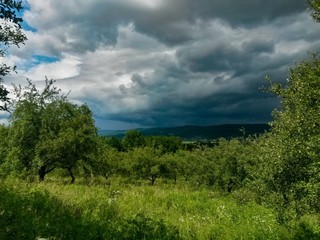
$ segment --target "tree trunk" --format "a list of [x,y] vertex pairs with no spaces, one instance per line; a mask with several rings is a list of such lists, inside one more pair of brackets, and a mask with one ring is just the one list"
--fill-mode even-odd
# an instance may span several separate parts
[[71,168],[67,168],[68,171],[71,177],[71,182],[69,183],[73,184],[75,182],[75,178],[72,172],[72,169]]
[[157,180],[157,175],[152,175],[151,180],[151,185],[153,186],[155,182],[156,178]]
[[43,165],[43,167],[42,165],[38,171],[39,179],[40,182],[44,181],[45,177],[45,175],[49,173],[55,169],[55,167],[50,168],[52,169],[46,170],[47,169],[47,165]]
[[233,187],[233,183],[232,179],[230,179],[228,185],[227,189],[230,194],[231,192]]
[[47,173],[46,170],[46,166],[41,166],[38,172],[39,177],[39,181],[42,182],[44,181],[46,173]]

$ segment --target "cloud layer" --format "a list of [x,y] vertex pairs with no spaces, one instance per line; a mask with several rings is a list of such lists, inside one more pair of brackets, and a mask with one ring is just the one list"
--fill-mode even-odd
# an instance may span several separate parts
[[[24,20],[37,31],[27,31],[28,41],[19,49],[11,48],[9,58],[20,68],[19,75],[11,76],[10,80],[18,82],[25,76],[39,82],[45,76],[56,79],[59,86],[66,91],[72,90],[70,97],[77,102],[87,103],[94,111],[98,126],[103,129],[145,126],[169,126],[189,124],[210,124],[268,122],[271,118],[271,112],[278,104],[278,100],[271,96],[260,91],[259,87],[264,84],[265,75],[269,74],[277,81],[286,81],[289,65],[307,56],[307,52],[320,50],[320,26],[313,22],[307,11],[307,3],[300,0],[267,1],[257,0],[220,1],[204,0],[67,0],[49,0],[45,1],[29,0],[29,8],[24,13]],[[56,59],[55,61],[44,61],[34,56],[45,56]]]

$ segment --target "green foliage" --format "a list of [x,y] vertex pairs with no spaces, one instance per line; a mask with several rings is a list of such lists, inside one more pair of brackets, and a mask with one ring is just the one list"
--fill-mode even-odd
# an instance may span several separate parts
[[73,182],[72,168],[74,168],[79,161],[88,162],[90,159],[90,154],[96,152],[96,130],[90,109],[85,105],[80,106],[70,103],[65,100],[60,100],[48,104],[42,113],[41,118],[41,124],[39,140],[36,146],[35,151],[40,162],[38,163],[39,167],[43,169],[44,173],[47,172],[56,167],[67,169],[71,176]]
[[74,177],[72,170],[78,163],[84,163],[88,162],[96,150],[96,130],[90,109],[85,105],[78,106],[67,101],[66,96],[60,94],[60,90],[53,86],[54,81],[46,79],[46,84],[44,89],[40,91],[36,87],[29,79],[28,81],[29,85],[23,90],[21,86],[15,87],[16,100],[14,103],[14,111],[11,118],[10,135],[10,152],[8,155],[8,162],[15,158],[21,167],[15,170],[19,171],[24,168],[28,171],[33,172],[38,171],[40,181],[44,179],[45,175],[56,168],[63,168],[69,171],[73,183]]
[[41,115],[46,106],[47,102],[57,101],[59,98],[59,90],[53,86],[53,81],[46,79],[46,87],[40,92],[33,83],[28,79],[28,86],[24,89],[20,86],[15,86],[15,92],[16,98],[13,107],[14,107],[14,111],[11,116],[11,124],[9,132],[10,136],[9,141],[11,148],[8,161],[12,161],[12,159],[17,159],[20,165],[18,171],[24,168],[29,171],[33,169],[36,156],[35,148],[40,139],[41,121]]
[[113,174],[123,174],[122,170],[124,169],[126,170],[122,160],[123,156],[121,156],[125,153],[120,152],[115,148],[110,146],[110,142],[108,140],[110,139],[105,139],[104,137],[97,138],[96,144],[98,145],[96,147],[97,151],[95,157],[90,159],[88,166],[91,171],[92,174],[97,175],[103,176],[107,179]]
[[293,239],[300,240],[308,239],[313,240],[320,239],[320,217],[315,215],[305,215],[300,219],[294,228],[294,234]]
[[313,18],[316,22],[320,22],[320,1],[318,0],[308,0],[309,4],[311,8],[311,14]]
[[123,139],[122,140],[122,144],[125,150],[131,150],[135,148],[142,147],[146,146],[146,140],[144,135],[140,132],[136,130],[131,130],[127,132],[126,133]]
[[[290,69],[290,76],[286,87],[276,84],[271,85],[271,90],[275,93],[282,97],[282,109],[274,112],[275,119],[272,123],[272,139],[274,146],[269,151],[275,152],[273,160],[277,165],[277,172],[274,173],[275,187],[278,192],[283,195],[285,204],[294,201],[309,201],[308,198],[314,198],[315,192],[309,192],[312,183],[319,180],[317,174],[319,168],[320,144],[320,130],[319,126],[320,120],[320,61],[317,55],[313,55],[310,60],[305,60]],[[309,204],[309,210],[318,209],[317,205],[313,205],[312,200]],[[296,210],[302,214],[301,209]]]
[[161,173],[162,177],[170,179],[172,179],[176,185],[180,172],[179,174],[179,161],[175,154],[171,153],[165,153],[167,154],[163,154],[160,158],[161,164]]
[[106,144],[113,148],[114,148],[118,151],[123,151],[125,150],[123,145],[121,139],[114,137],[110,137],[112,138],[105,138],[105,140]]
[[[114,138],[97,138],[91,111],[86,105],[78,106],[67,101],[53,85],[53,81],[46,81],[46,88],[40,92],[30,80],[27,89],[16,87],[17,98],[9,127],[0,126],[0,137],[8,140],[0,142],[0,169],[2,177],[12,170],[21,174],[38,172],[40,179],[54,169],[67,169],[74,181],[74,171],[85,177],[84,184],[89,179],[93,189],[88,192],[95,195],[94,201],[87,197],[85,201],[81,195],[72,191],[81,191],[84,196],[86,186],[60,190],[43,190],[49,185],[37,185],[33,192],[24,191],[20,192],[13,186],[0,188],[0,193],[15,202],[13,210],[5,199],[0,198],[0,221],[5,227],[0,237],[5,238],[12,235],[16,238],[33,239],[40,237],[64,239],[72,238],[117,239],[302,239],[315,239],[319,238],[320,184],[319,164],[320,148],[320,90],[320,61],[316,55],[311,59],[303,61],[290,70],[290,77],[285,88],[279,84],[271,84],[270,90],[282,98],[282,108],[275,111],[271,132],[258,136],[244,137],[229,139],[221,139],[209,144],[195,144],[191,150],[183,150],[181,139],[161,136],[146,137],[136,130],[127,132],[126,136],[121,140]],[[99,176],[101,181],[108,190],[94,186],[95,176]],[[69,224],[50,228],[58,217]],[[57,206],[65,206],[59,213]],[[70,198],[75,194],[80,201]],[[149,181],[153,187],[142,183]],[[22,209],[22,213],[17,213],[15,209]],[[22,226],[20,231],[14,222]],[[35,227],[27,229],[27,224]],[[128,189],[122,188],[123,182]],[[34,206],[40,206],[41,212]]]
[[[21,26],[20,24],[23,20],[17,16],[17,12],[22,11],[22,2],[13,0],[2,0],[0,3],[0,17],[1,21],[0,30],[0,43],[5,46],[14,45],[19,46],[19,44],[24,43],[26,39],[27,39],[25,35],[21,30]],[[3,102],[4,104],[0,106],[0,110],[4,111],[8,111],[8,103],[10,99],[8,95],[9,93],[7,89],[2,85],[3,77],[9,74],[13,70],[15,70],[15,68],[2,63],[0,66],[0,102]],[[0,57],[4,57],[5,53],[5,49],[3,47],[0,51]]]
[[191,152],[183,150],[180,150],[175,153],[175,156],[177,160],[177,166],[179,175],[184,178],[185,181],[189,181],[195,178],[193,177],[199,173],[199,167],[201,167],[202,166],[201,161],[201,155],[198,154],[200,150],[196,150]]
[[174,153],[180,149],[182,148],[182,139],[177,137],[171,136],[148,136],[150,137],[146,137],[147,145],[147,146],[152,147],[157,149],[161,149],[162,153]]
[[245,148],[240,140],[236,139],[232,139],[228,141],[224,139],[220,139],[217,146],[213,148],[211,153],[213,160],[213,164],[212,168],[214,168],[213,176],[211,176],[211,185],[215,184],[221,188],[230,192],[236,187],[240,187],[247,175],[245,167],[246,163],[243,160]]
[[229,140],[221,139],[211,148],[205,147],[201,148],[197,148],[191,151],[180,150],[173,154],[167,154],[162,157],[168,160],[163,160],[168,169],[168,175],[175,178],[180,177],[194,185],[198,186],[202,185],[215,187],[220,190],[232,192],[232,189],[243,187],[243,183],[249,176],[250,165],[254,160],[255,153],[250,145],[251,139],[245,141],[240,139],[233,139]]
[[3,163],[7,155],[8,147],[8,140],[7,142],[9,130],[8,127],[4,126],[5,125],[0,125],[0,140],[1,138],[0,145],[0,166]]
[[148,179],[153,186],[155,182],[158,177],[162,174],[163,170],[163,165],[161,161],[160,160],[161,152],[158,150],[153,148],[147,147],[143,147],[145,148],[135,148],[132,152],[132,169],[139,178],[141,178]]
[[21,32],[21,27],[20,23],[24,20],[21,18],[17,16],[17,12],[21,11],[23,9],[22,5],[22,1],[8,0],[2,0],[0,3],[0,19],[6,20],[5,21],[1,27],[0,36],[0,41],[4,43],[6,45],[12,45],[10,44],[18,45],[21,43],[23,43],[26,39],[25,35]]

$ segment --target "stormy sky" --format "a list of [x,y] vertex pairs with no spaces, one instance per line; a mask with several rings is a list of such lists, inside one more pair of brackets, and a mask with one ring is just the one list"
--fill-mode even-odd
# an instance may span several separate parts
[[271,111],[279,105],[279,100],[272,95],[265,93],[258,88],[267,84],[264,77],[269,74],[274,81],[285,83],[288,76],[288,67],[308,56],[308,52],[318,51],[320,47],[320,24],[314,23],[308,11],[307,0],[222,0],[37,0],[27,0],[28,5],[23,13],[24,26],[28,41],[19,48],[10,47],[6,62],[17,65],[18,74],[13,74],[5,80],[8,87],[11,82],[26,84],[25,78],[30,78],[40,87],[46,76],[56,80],[56,85],[66,92],[71,91],[69,99],[79,104],[86,103],[93,110],[97,126],[101,129],[125,129],[139,127],[160,127],[186,125],[209,125],[229,123],[263,123],[271,120]]

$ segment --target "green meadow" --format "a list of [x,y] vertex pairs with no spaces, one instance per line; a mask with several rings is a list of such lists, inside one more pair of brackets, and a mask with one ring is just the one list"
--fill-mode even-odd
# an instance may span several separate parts
[[224,195],[205,188],[196,189],[183,185],[161,184],[153,186],[143,185],[138,186],[130,184],[113,183],[95,185],[77,184],[72,185],[53,181],[46,183],[28,183],[15,179],[8,179],[1,182],[0,193],[0,239],[288,239],[299,238],[300,231],[304,234],[303,224],[297,225],[293,232],[278,223],[276,212],[272,209],[258,204],[252,201],[240,202],[238,194]]

